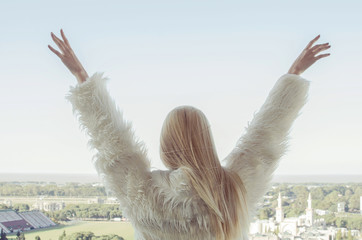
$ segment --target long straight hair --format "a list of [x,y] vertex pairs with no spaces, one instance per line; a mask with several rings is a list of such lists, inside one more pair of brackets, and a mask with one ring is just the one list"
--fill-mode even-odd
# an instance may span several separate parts
[[210,215],[210,228],[213,232],[218,240],[231,240],[240,238],[242,234],[241,229],[247,229],[248,224],[248,220],[245,197],[246,193],[243,183],[237,173],[222,167],[216,151],[209,123],[205,115],[199,109],[189,106],[182,106],[174,109],[169,113],[164,122],[161,134],[160,152],[161,158],[166,167],[173,170],[181,168],[189,179],[193,187],[199,196],[206,204]]

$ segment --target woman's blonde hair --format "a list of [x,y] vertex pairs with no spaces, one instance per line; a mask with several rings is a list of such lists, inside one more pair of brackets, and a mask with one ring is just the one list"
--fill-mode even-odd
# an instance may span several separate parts
[[242,235],[241,230],[248,222],[247,212],[245,198],[246,192],[242,181],[236,173],[221,166],[215,147],[208,120],[200,110],[190,106],[182,106],[174,109],[169,113],[163,125],[161,135],[160,152],[161,158],[166,167],[173,170],[180,168],[186,173],[193,187],[196,191],[201,199],[206,203],[210,216],[210,228],[214,233],[217,240],[229,240],[238,238]]

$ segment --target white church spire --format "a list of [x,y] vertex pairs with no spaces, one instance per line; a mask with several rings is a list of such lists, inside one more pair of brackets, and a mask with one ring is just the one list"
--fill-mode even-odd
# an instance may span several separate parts
[[309,226],[313,226],[314,220],[314,216],[312,206],[312,202],[311,193],[309,193],[308,200],[307,199],[308,205],[308,206],[306,210],[306,225]]
[[282,207],[282,199],[281,194],[279,191],[278,202],[278,207],[276,209],[276,222],[280,223],[283,222],[284,218],[284,215]]
[[282,201],[281,194],[279,191],[278,202],[278,208],[282,208]]
[[308,209],[312,209],[312,204],[311,193],[309,193],[308,202]]

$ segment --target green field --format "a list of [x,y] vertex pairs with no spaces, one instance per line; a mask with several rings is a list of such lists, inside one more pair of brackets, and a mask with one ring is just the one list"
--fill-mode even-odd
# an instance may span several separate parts
[[[75,232],[88,231],[92,231],[96,236],[107,234],[116,234],[122,237],[126,240],[134,240],[134,230],[130,222],[96,222],[81,222],[77,224],[73,225],[61,225],[50,229],[46,229],[34,231],[24,232],[26,240],[34,240],[36,236],[40,236],[41,240],[58,240],[58,238],[63,232],[65,230],[67,235]],[[8,237],[13,237],[12,235]]]

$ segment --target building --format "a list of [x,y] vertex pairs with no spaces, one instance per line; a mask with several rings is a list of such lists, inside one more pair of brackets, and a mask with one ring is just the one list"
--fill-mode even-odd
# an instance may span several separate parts
[[104,199],[97,197],[96,198],[90,199],[88,200],[88,204],[103,204],[104,203]]
[[[289,218],[284,218],[284,214],[282,204],[282,197],[279,192],[278,200],[278,206],[275,210],[276,212],[275,219],[271,218],[268,220],[256,220],[250,224],[249,239],[252,240],[267,240],[271,239],[290,240],[300,240],[304,239],[313,240],[335,240],[338,231],[341,230],[342,236],[346,237],[348,230],[345,228],[336,228],[332,226],[327,227],[324,218],[316,218],[314,214],[314,210],[312,207],[312,197],[310,193],[307,201],[308,203],[304,214],[297,217]],[[355,238],[360,238],[361,235],[360,230],[351,230],[351,235]],[[345,203],[343,202],[338,203],[339,211],[344,211]],[[317,215],[324,215],[329,212],[324,210],[319,210]],[[362,210],[362,195],[360,201]]]
[[298,218],[287,218],[283,220],[284,221],[280,223],[279,228],[279,232],[282,233],[287,233],[292,235],[295,236],[298,234]]
[[32,207],[37,210],[45,211],[49,212],[48,211],[54,212],[52,211],[57,211],[61,210],[65,208],[65,203],[63,202],[50,202],[44,201],[41,199],[39,200],[37,200],[37,201]]
[[339,202],[337,205],[337,212],[345,212],[345,202]]
[[2,229],[6,234],[19,231],[23,231],[32,229],[32,226],[24,219],[15,212],[16,211],[10,210],[0,210],[0,229]]
[[11,233],[21,231],[25,231],[33,229],[45,228],[57,225],[47,217],[41,212],[37,211],[30,211],[18,213],[16,211],[7,209],[8,210],[0,210],[0,229],[7,233]]
[[259,219],[255,221],[250,224],[250,228],[249,233],[252,234],[265,234],[275,232],[277,228],[273,218],[268,219],[270,220],[259,220]]
[[267,235],[271,233],[279,232],[280,236],[287,238],[287,236],[298,236],[303,233],[308,229],[314,227],[317,225],[323,225],[324,221],[316,223],[314,216],[314,210],[312,207],[312,198],[310,193],[308,199],[308,205],[306,209],[306,214],[302,215],[298,217],[289,218],[285,218],[282,205],[282,197],[280,193],[277,200],[278,204],[275,210],[276,211],[275,220],[272,218],[268,220],[257,220],[250,224],[250,232],[253,236],[257,236],[259,234]]
[[320,216],[326,215],[330,213],[330,211],[326,210],[319,209],[315,209],[315,213]]
[[253,240],[277,240],[279,239],[278,236],[277,236],[273,234],[265,234],[261,235],[259,234],[255,234],[257,235],[250,236],[250,238],[248,239]]
[[308,202],[308,206],[306,210],[306,218],[305,225],[308,226],[313,226],[314,220],[314,216],[313,212],[312,205],[311,193],[309,193],[308,200],[307,200]]
[[49,211],[53,212],[54,211],[58,211],[64,209],[65,205],[65,203],[63,202],[44,202],[43,205],[43,210],[45,211]]
[[3,202],[3,204],[9,207],[12,207],[12,201],[7,199],[6,198]]
[[119,200],[117,198],[113,197],[109,197],[103,202],[106,204],[120,204]]
[[50,227],[50,226],[54,226],[57,225],[46,216],[42,213],[42,212],[34,210],[36,211],[31,211],[23,212],[19,213],[20,216],[30,224],[31,224],[34,229]]
[[283,222],[284,218],[284,215],[282,207],[282,202],[281,193],[279,192],[278,200],[276,201],[278,201],[278,205],[276,209],[276,222],[279,223]]

